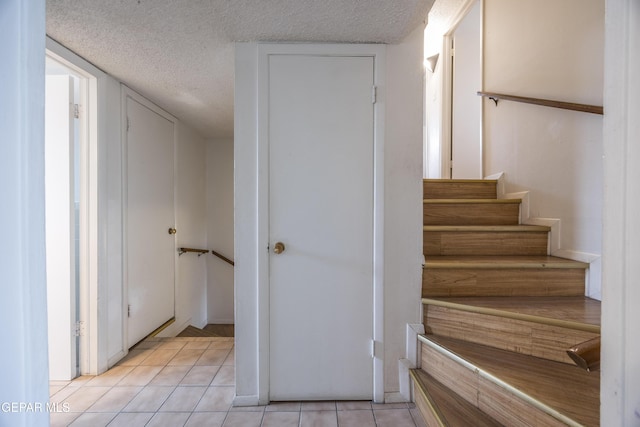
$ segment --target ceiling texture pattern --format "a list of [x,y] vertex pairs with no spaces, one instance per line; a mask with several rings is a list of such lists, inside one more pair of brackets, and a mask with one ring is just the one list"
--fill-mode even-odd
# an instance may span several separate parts
[[233,137],[234,42],[243,41],[368,43],[397,43],[425,20],[433,0],[98,0],[47,0],[47,34],[52,38],[165,109],[208,139],[227,139]]

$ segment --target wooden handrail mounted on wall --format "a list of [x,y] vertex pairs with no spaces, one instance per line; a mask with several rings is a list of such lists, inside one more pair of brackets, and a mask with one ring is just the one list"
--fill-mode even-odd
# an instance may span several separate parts
[[585,104],[573,103],[536,98],[525,97],[489,92],[477,91],[478,96],[486,97],[494,101],[497,107],[498,100],[505,100],[557,108],[603,115],[603,107]]
[[188,252],[197,253],[198,257],[209,252],[209,250],[192,248],[180,247],[182,248],[178,248],[179,256],[183,254]]
[[233,266],[235,265],[234,261],[217,252],[213,250],[209,251],[215,256],[228,263]]

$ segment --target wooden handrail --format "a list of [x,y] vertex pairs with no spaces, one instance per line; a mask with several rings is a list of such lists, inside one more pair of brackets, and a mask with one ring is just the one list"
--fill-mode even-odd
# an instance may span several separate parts
[[477,95],[488,98],[494,101],[497,105],[499,100],[505,100],[531,104],[563,109],[603,115],[603,107],[585,104],[573,103],[545,99],[525,97],[489,92],[478,91]]
[[209,251],[215,256],[228,263],[233,266],[235,265],[234,261],[217,252],[213,250]]
[[190,248],[184,247],[180,247],[179,249],[178,247],[179,256],[187,252],[198,253],[198,257],[209,252],[209,250],[203,249]]
[[589,372],[599,370],[600,366],[600,360],[601,338],[600,336],[576,345],[567,351],[567,353],[572,360],[580,367]]

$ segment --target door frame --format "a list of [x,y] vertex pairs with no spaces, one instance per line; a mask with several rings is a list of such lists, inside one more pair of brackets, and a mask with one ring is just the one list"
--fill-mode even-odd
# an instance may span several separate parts
[[99,143],[102,129],[98,126],[98,90],[99,80],[104,75],[89,64],[81,61],[51,39],[47,38],[45,55],[69,69],[80,81],[80,93],[79,97],[81,118],[79,126],[80,148],[80,181],[81,203],[79,212],[80,260],[79,294],[75,296],[79,305],[79,316],[80,336],[78,362],[79,375],[96,375],[107,369],[106,348],[103,344],[107,325],[104,304],[97,295],[104,293],[99,287],[99,271],[102,270],[99,231],[105,225],[98,220],[102,213],[99,206],[99,159],[103,157],[99,151],[102,147]]
[[257,321],[258,371],[257,380],[258,401],[266,404],[269,400],[269,322],[270,316],[269,251],[269,137],[268,127],[269,99],[268,95],[269,55],[361,56],[372,57],[374,62],[374,84],[377,89],[377,97],[374,107],[373,223],[373,353],[373,394],[375,402],[384,402],[384,195],[384,171],[385,63],[385,45],[309,44],[257,44],[257,92],[258,96],[257,111],[257,166],[258,170],[257,183],[257,290]]
[[[452,41],[456,29],[472,8],[477,1],[480,5],[480,77],[481,87],[477,90],[484,90],[484,65],[483,67],[484,55],[483,51],[484,45],[484,0],[464,0],[458,11],[452,18],[449,23],[448,28],[443,36],[442,57],[442,97],[441,136],[440,140],[441,148],[441,178],[451,178],[452,132],[453,116],[452,112],[453,104],[453,90],[452,92],[453,78]],[[483,154],[484,140],[483,121],[484,113],[484,102],[481,103],[480,132],[481,155]]]
[[[125,85],[121,83],[121,112],[122,170],[122,260],[122,342],[124,354],[129,352],[129,336],[128,297],[129,293],[128,272],[128,223],[127,219],[128,209],[128,134],[127,123],[128,119],[127,100],[131,99],[173,123],[173,204],[174,228],[176,222],[177,214],[176,210],[177,182],[176,176],[177,164],[178,122],[176,118]],[[173,279],[174,297],[174,306],[173,311],[175,320],[178,287],[176,283],[177,273],[177,256],[175,234],[174,236],[174,275]]]

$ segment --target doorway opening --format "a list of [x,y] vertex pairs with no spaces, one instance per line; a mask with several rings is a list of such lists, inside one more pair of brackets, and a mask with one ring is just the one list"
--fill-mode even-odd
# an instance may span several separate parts
[[95,209],[91,209],[92,200],[91,185],[91,154],[90,146],[91,138],[88,109],[90,77],[47,50],[46,56],[45,109],[45,186],[47,295],[50,380],[68,380],[89,371],[89,290],[93,272],[90,267],[93,251],[91,227],[96,225]]

